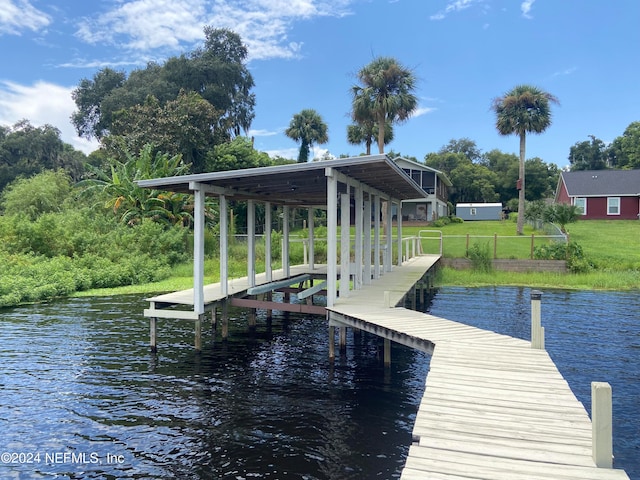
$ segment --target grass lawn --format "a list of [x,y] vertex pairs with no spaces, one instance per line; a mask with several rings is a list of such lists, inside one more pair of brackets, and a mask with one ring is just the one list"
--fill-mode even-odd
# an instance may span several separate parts
[[[599,289],[621,290],[640,289],[640,221],[628,220],[588,220],[567,225],[571,240],[581,245],[586,255],[598,268],[594,271],[582,274],[567,274],[496,272],[485,273],[455,270],[447,268],[441,269],[437,284],[467,286],[500,285],[530,286],[536,288]],[[532,233],[536,245],[553,240],[542,238],[544,232],[536,232],[529,226],[525,226],[524,236],[515,236],[516,224],[512,220],[500,221],[480,221],[446,225],[439,228],[424,226],[403,226],[403,237],[418,235],[421,230],[440,230],[444,237],[444,255],[450,257],[464,257],[468,234],[470,247],[474,242],[489,243],[492,253],[494,248],[494,239],[497,234],[497,258],[530,258]],[[80,296],[109,295],[132,293],[157,293],[192,288],[192,264],[188,263],[174,268],[172,276],[162,282],[109,289],[90,290],[76,293]],[[246,254],[237,248],[232,254],[229,263],[230,277],[235,278],[246,275]],[[210,258],[205,263],[206,284],[216,282],[219,278],[219,263],[217,258]],[[433,240],[423,240],[423,248],[427,253],[437,253],[437,242]],[[291,250],[293,256],[302,258],[301,244],[293,244]],[[258,251],[256,271],[264,271],[263,256]],[[423,231],[423,236],[434,236]],[[274,268],[279,268],[279,264],[274,263]]]

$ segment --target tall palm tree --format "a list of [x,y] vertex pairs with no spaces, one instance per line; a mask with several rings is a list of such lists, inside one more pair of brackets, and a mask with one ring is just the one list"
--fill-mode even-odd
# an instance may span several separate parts
[[515,134],[520,136],[519,178],[518,182],[519,190],[518,213],[517,226],[517,234],[523,235],[525,211],[525,160],[526,138],[527,133],[542,133],[551,125],[551,103],[559,103],[558,99],[551,94],[531,85],[518,85],[500,97],[494,99],[492,103],[492,109],[496,114],[496,128],[501,135],[508,135]]
[[[417,98],[413,93],[416,83],[416,78],[412,71],[401,65],[394,57],[378,57],[359,71],[357,75],[361,85],[357,85],[352,88],[352,118],[358,124],[368,117],[373,117],[377,125],[384,125],[405,122],[417,108]],[[377,141],[380,154],[384,153],[385,137],[386,128],[382,129],[378,128]]]
[[301,142],[298,159],[298,163],[307,163],[310,150],[314,143],[321,144],[328,142],[328,128],[319,113],[312,109],[304,109],[299,113],[294,115],[287,130],[284,132],[287,136],[297,142]]

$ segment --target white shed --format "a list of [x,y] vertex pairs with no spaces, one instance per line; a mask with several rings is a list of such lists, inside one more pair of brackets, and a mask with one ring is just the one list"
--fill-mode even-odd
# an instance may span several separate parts
[[466,221],[473,220],[502,220],[502,203],[458,203],[456,206],[456,216]]

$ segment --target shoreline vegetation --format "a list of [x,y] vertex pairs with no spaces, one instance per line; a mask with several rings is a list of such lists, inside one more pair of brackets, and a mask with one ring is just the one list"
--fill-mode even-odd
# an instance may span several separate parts
[[[480,270],[457,270],[447,267],[439,268],[435,282],[436,287],[456,286],[469,287],[502,286],[520,286],[541,289],[598,290],[621,291],[640,290],[640,221],[590,220],[570,224],[568,230],[570,241],[581,246],[588,268],[578,273],[484,271]],[[471,235],[471,242],[490,243],[493,236],[513,236],[515,224],[512,220],[454,223],[437,228],[444,233],[444,256],[463,256],[467,234]],[[160,281],[113,288],[93,289],[75,293],[71,296],[106,296],[126,294],[155,294],[192,288],[192,265],[188,262],[174,267],[168,277]],[[531,233],[542,237],[543,232],[536,232],[530,227],[526,227],[519,247],[507,246],[506,258],[529,258]],[[231,277],[237,278],[245,275],[246,265],[240,248],[231,256],[229,265]],[[219,264],[216,258],[209,258],[205,265],[205,283],[218,282]],[[433,229],[433,227],[403,227],[403,236],[417,235],[420,230]],[[257,264],[257,271],[264,271],[264,265]],[[540,238],[540,242],[548,243],[549,240]],[[473,236],[482,240],[475,241]]]

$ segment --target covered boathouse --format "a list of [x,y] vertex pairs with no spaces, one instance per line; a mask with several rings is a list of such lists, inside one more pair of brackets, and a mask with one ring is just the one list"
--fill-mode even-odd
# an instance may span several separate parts
[[[373,155],[323,161],[196,174],[138,181],[141,187],[194,194],[194,264],[193,289],[150,298],[150,307],[143,312],[151,324],[151,347],[155,350],[155,331],[157,318],[186,319],[196,321],[196,348],[199,348],[198,332],[201,321],[208,311],[215,315],[216,304],[280,310],[287,308],[283,304],[257,298],[255,294],[267,292],[278,286],[290,285],[310,279],[321,279],[321,283],[306,290],[303,295],[326,294],[326,307],[332,307],[338,295],[347,296],[349,289],[358,289],[392,269],[392,264],[401,265],[410,248],[415,253],[416,246],[403,246],[401,217],[397,219],[396,246],[391,235],[382,235],[381,229],[392,232],[392,207],[400,208],[402,200],[426,197],[427,193],[418,185],[393,161],[385,155]],[[244,282],[230,281],[228,269],[229,200],[247,202],[247,274]],[[216,196],[219,202],[220,282],[214,286],[204,285],[205,196]],[[291,208],[308,209],[308,265],[292,267],[289,263],[289,229]],[[327,211],[327,265],[316,265],[314,259],[314,209],[322,209]],[[263,202],[265,209],[265,272],[258,274],[256,270],[256,236],[255,207],[257,202]],[[276,208],[283,219],[282,268],[277,271],[272,268],[271,249],[272,216]],[[296,306],[294,311],[319,314],[325,312],[324,307],[308,304]],[[349,271],[350,282],[339,282],[340,272]],[[350,241],[351,218],[355,219],[355,242]]]

